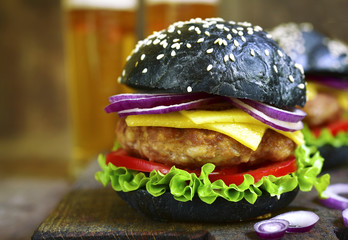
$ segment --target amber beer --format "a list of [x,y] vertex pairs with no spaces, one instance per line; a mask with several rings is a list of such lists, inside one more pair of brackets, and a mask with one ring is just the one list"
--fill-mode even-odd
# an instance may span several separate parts
[[71,172],[75,177],[91,159],[95,159],[99,152],[111,150],[115,137],[114,130],[117,116],[113,114],[106,114],[103,109],[108,103],[108,97],[114,94],[129,91],[116,82],[120,75],[126,58],[134,47],[136,40],[135,28],[136,22],[136,0],[88,0],[73,0],[65,2],[66,38],[66,57],[67,65],[69,98],[71,117],[71,129],[73,142]]
[[145,14],[146,18],[145,31],[146,35],[150,34],[154,31],[158,31],[164,29],[169,25],[177,21],[183,21],[198,17],[203,18],[213,17],[217,17],[218,11],[218,6],[219,0],[145,0]]

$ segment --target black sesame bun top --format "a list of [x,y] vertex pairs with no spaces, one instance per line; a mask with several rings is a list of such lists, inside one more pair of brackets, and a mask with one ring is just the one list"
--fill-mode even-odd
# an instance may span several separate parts
[[276,27],[270,32],[273,37],[291,58],[302,65],[307,75],[328,75],[341,77],[348,76],[348,46],[338,40],[331,39],[314,30],[312,24],[308,23],[303,23],[299,24],[295,23],[285,23],[287,24],[282,24]]
[[302,67],[291,60],[270,36],[258,26],[253,26],[249,23],[242,23],[228,22],[218,18],[204,20],[196,18],[186,22],[178,22],[159,32],[156,32],[145,39],[139,42],[129,57],[119,81],[133,88],[143,91],[154,91],[183,93],[188,92],[205,92],[213,94],[241,98],[247,98],[266,103],[282,108],[289,108],[297,105],[304,106],[306,99],[305,94],[306,90]]

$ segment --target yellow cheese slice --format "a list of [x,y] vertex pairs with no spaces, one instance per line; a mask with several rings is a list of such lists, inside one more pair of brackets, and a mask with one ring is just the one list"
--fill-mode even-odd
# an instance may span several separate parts
[[[263,134],[267,128],[271,128],[269,126],[252,117],[245,112],[239,109],[228,109],[230,110],[216,111],[201,110],[189,111],[182,111],[179,112],[187,117],[195,123],[200,124],[206,124],[211,123],[212,128],[214,122],[216,126],[216,123],[246,123],[242,127],[249,126],[254,132],[254,138],[256,134],[256,132],[259,133],[263,132],[261,137],[262,139]],[[298,146],[304,143],[303,134],[300,132],[302,131],[288,132],[272,129],[293,140]],[[232,128],[229,134],[224,131],[221,126],[219,128],[211,129],[225,134],[235,139],[243,144],[247,146],[245,143],[238,135],[239,134],[243,135],[243,132],[241,131],[236,134],[232,134]],[[245,141],[252,141],[251,138]],[[233,130],[235,131],[239,129]],[[253,149],[252,147],[249,148]]]
[[316,87],[315,84],[314,84],[307,82],[306,91],[307,101],[314,99],[318,92]]
[[[226,135],[255,151],[260,143],[265,132],[269,126],[260,122],[249,115],[245,116],[245,114],[237,111],[235,117],[227,118],[233,111],[229,110],[221,111],[204,111],[199,110],[195,111],[175,112],[165,114],[134,115],[126,117],[126,122],[128,126],[157,126],[162,127],[185,128],[192,128],[212,130]],[[303,143],[303,136],[300,131],[292,132],[277,131],[280,133],[292,139],[295,143],[299,145]],[[226,122],[225,122],[212,115],[218,115],[221,114]],[[211,122],[203,120],[205,116],[212,121]],[[195,123],[192,119],[196,121],[201,122],[201,124]]]
[[338,101],[340,105],[344,110],[348,110],[348,92],[344,90],[341,90],[325,86],[321,84],[319,84],[312,82],[307,82],[307,87],[306,85],[307,93],[307,100],[311,100],[316,96],[318,92],[328,92],[332,93],[336,96]]
[[217,132],[222,133],[232,138],[251,149],[255,151],[259,145],[265,132],[267,128],[267,127],[260,125],[244,123],[212,123],[208,124],[202,124],[206,130],[207,129],[212,130]]
[[252,117],[248,114],[240,109],[235,108],[233,109],[224,110],[218,111],[213,111],[205,110],[183,111],[179,112],[197,124],[212,123],[225,123],[232,122],[243,123],[258,124],[262,124],[260,121]]
[[173,113],[161,114],[157,114],[137,115],[133,115],[127,116],[126,121],[127,125],[130,126],[153,126],[164,127],[185,128],[198,128],[197,125],[187,118],[178,112],[171,112]]

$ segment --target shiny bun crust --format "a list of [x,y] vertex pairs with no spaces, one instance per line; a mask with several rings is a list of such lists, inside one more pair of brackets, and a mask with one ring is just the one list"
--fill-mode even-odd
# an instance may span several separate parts
[[348,76],[348,46],[341,41],[332,39],[314,30],[312,25],[309,23],[303,23],[299,24],[295,23],[286,23],[278,26],[270,31],[273,37],[289,56],[295,61],[302,65],[307,75],[323,75],[327,74],[331,75],[344,76]]
[[205,92],[218,95],[251,99],[273,105],[282,108],[289,108],[297,105],[304,106],[306,99],[306,89],[302,67],[291,60],[269,35],[258,26],[253,26],[249,23],[241,22],[237,23],[217,18],[212,19],[193,19],[189,21],[175,23],[164,30],[156,32],[145,39],[139,42],[129,57],[119,82],[123,83],[131,87],[142,91],[173,92],[181,93],[190,92]]

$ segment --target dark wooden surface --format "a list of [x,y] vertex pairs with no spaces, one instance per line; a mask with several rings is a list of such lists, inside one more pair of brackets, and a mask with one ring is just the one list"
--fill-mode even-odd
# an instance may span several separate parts
[[[183,223],[175,222],[157,222],[149,219],[130,208],[126,203],[122,201],[114,191],[109,187],[105,188],[100,184],[94,180],[94,172],[99,169],[95,162],[86,171],[82,177],[74,184],[71,190],[61,201],[52,213],[47,217],[33,234],[32,240],[47,239],[165,239],[258,239],[253,227],[254,223],[258,220],[238,223],[224,224]],[[348,239],[348,228],[344,228],[341,211],[337,210],[328,209],[322,206],[317,202],[316,195],[316,190],[308,193],[299,193],[294,202],[287,208],[283,211],[298,210],[308,210],[313,211],[320,216],[320,220],[309,233],[297,234],[288,234],[282,239]],[[348,168],[341,168],[331,172],[332,183],[343,182],[348,182]]]

